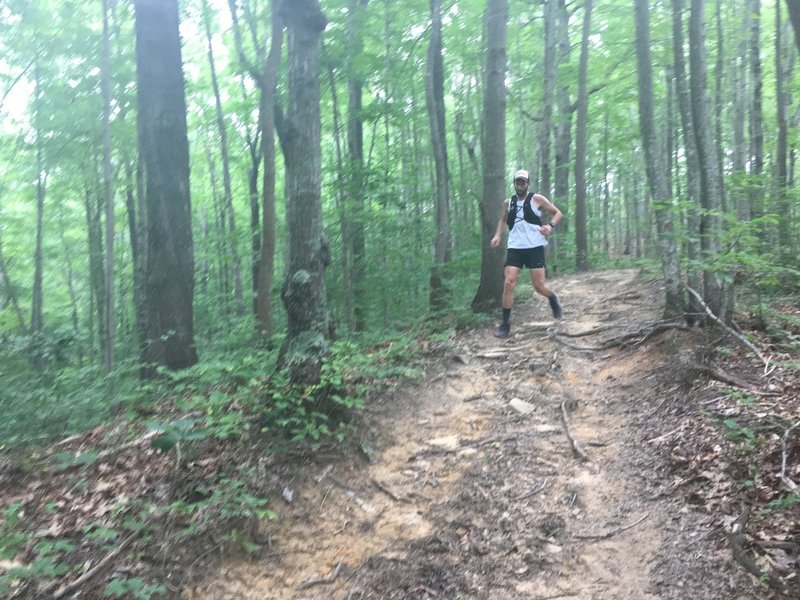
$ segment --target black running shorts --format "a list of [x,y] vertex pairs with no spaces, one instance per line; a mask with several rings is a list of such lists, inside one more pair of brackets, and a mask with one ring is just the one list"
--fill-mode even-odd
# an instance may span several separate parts
[[520,249],[508,248],[505,266],[510,266],[520,268],[526,267],[532,269],[545,268],[545,255],[543,246],[533,247],[535,248]]

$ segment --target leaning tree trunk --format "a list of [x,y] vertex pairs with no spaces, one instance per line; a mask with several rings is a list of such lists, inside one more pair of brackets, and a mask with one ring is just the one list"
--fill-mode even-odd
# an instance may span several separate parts
[[435,165],[435,197],[436,215],[435,219],[436,231],[434,242],[434,263],[431,269],[430,282],[430,306],[433,311],[445,308],[447,291],[444,276],[444,267],[450,258],[449,205],[449,177],[447,159],[444,96],[444,79],[442,49],[441,18],[441,0],[429,0],[432,18],[431,35],[428,51],[425,86],[427,105],[430,123],[430,133]]
[[146,209],[146,264],[144,270],[145,339],[141,354],[143,377],[155,377],[159,366],[174,369],[185,368],[198,362],[193,333],[194,266],[189,183],[189,163],[185,95],[182,67],[177,0],[135,0],[135,27],[136,31],[138,131],[140,164],[142,169],[143,198]]
[[480,282],[472,304],[473,310],[486,312],[494,309],[500,305],[503,286],[503,250],[490,248],[490,241],[494,234],[505,185],[505,119],[506,89],[504,84],[506,73],[506,48],[508,9],[508,0],[489,0],[486,15],[487,26],[486,79],[484,94],[482,149],[483,167],[483,194],[480,204],[482,254]]
[[585,271],[589,269],[588,252],[585,167],[586,157],[586,128],[588,108],[587,74],[588,66],[588,46],[591,22],[592,0],[585,0],[581,53],[579,61],[579,75],[578,110],[576,127],[575,172],[575,196],[576,267],[578,271]]
[[281,126],[286,168],[287,223],[289,228],[289,263],[282,291],[282,298],[288,314],[287,335],[279,353],[278,366],[287,370],[293,382],[311,384],[319,382],[323,358],[328,350],[329,325],[324,272],[330,261],[329,250],[323,236],[321,197],[321,135],[319,61],[320,37],[328,22],[320,9],[318,0],[295,1],[284,6],[284,16],[288,29],[288,111]]
[[659,242],[659,251],[665,282],[666,293],[664,314],[668,319],[683,313],[683,286],[680,275],[677,246],[674,238],[673,223],[673,215],[671,211],[666,174],[664,170],[665,161],[661,155],[661,146],[657,137],[653,101],[653,91],[649,12],[648,0],[635,0],[639,119],[640,129],[645,157],[646,175],[653,196]]

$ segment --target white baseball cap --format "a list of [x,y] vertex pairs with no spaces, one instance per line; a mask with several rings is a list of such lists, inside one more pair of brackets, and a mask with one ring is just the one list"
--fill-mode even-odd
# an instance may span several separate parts
[[514,181],[515,181],[519,179],[524,179],[529,182],[529,176],[528,171],[521,169],[515,173],[514,177]]

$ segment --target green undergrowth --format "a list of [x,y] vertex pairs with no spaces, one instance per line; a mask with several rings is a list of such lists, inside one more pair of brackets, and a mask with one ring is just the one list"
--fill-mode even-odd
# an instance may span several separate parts
[[[95,406],[99,413],[82,425],[99,425],[91,434],[49,452],[47,438],[24,432],[6,443],[4,468],[24,479],[42,480],[37,502],[25,500],[21,490],[7,489],[0,526],[0,596],[49,592],[81,576],[85,564],[92,564],[129,540],[126,555],[155,556],[170,569],[187,575],[212,552],[256,554],[258,523],[275,516],[268,503],[277,492],[267,470],[258,467],[266,455],[300,451],[303,455],[341,443],[353,428],[353,417],[374,396],[420,378],[423,362],[433,355],[443,355],[456,330],[469,326],[466,315],[454,313],[393,335],[371,336],[332,342],[322,368],[320,381],[313,385],[296,385],[274,369],[280,339],[267,343],[254,341],[232,349],[224,339],[218,348],[206,348],[203,362],[178,373],[163,372],[161,380],[138,384],[130,393],[121,378],[111,383],[127,396],[116,396],[112,407],[98,410],[110,386],[107,380],[94,387],[88,373],[64,370],[59,374],[62,390],[54,397],[67,404],[53,409],[52,418],[75,410],[75,430]],[[144,568],[96,582],[104,597],[150,599],[170,594],[157,568]],[[79,529],[40,537],[42,531],[58,531],[52,524],[64,521],[70,508],[58,496],[66,486],[82,504],[94,502],[93,489],[110,478],[121,486],[107,491],[118,500],[112,510],[73,526]],[[120,455],[106,451],[138,440],[133,449]],[[138,484],[148,478],[157,484]],[[132,368],[129,383],[136,379]]]

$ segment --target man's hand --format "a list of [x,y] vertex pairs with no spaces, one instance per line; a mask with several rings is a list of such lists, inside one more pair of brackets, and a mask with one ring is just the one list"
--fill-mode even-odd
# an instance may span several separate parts
[[501,241],[501,237],[497,235],[496,235],[491,239],[490,243],[490,247],[494,249],[495,248],[499,246]]

